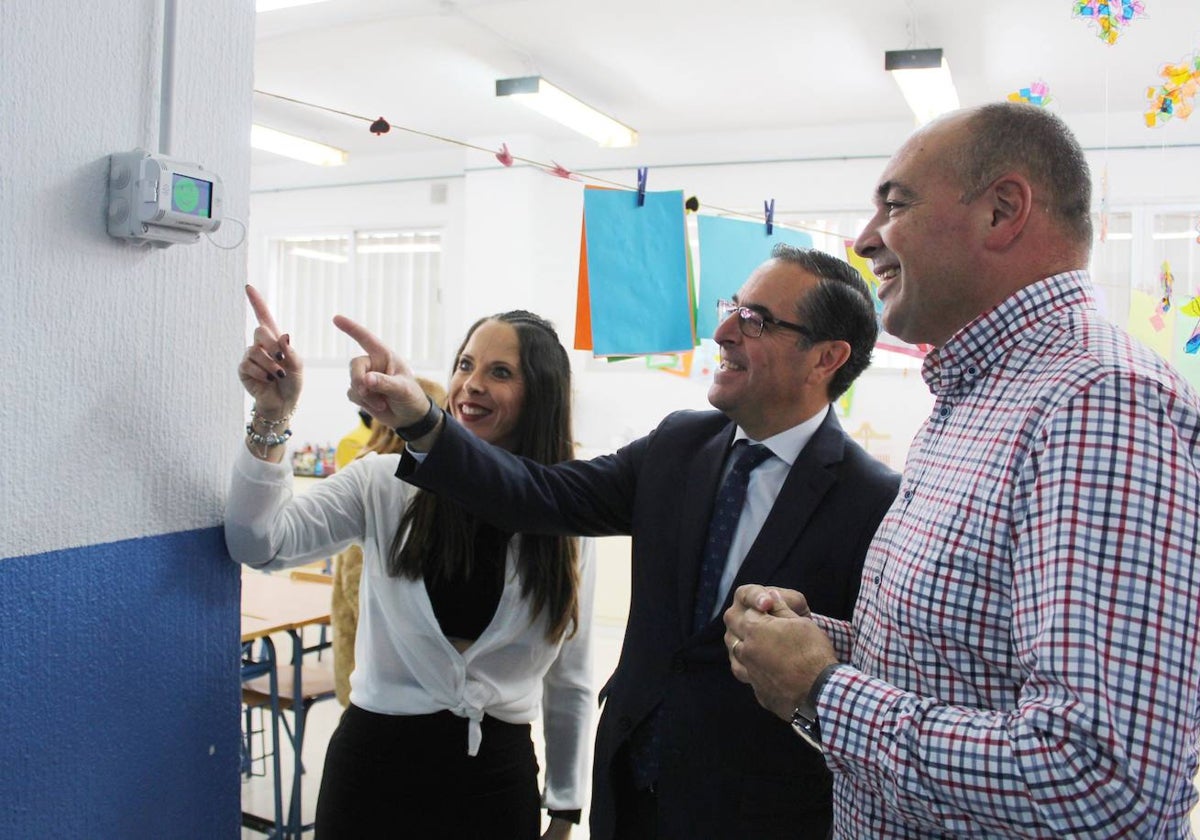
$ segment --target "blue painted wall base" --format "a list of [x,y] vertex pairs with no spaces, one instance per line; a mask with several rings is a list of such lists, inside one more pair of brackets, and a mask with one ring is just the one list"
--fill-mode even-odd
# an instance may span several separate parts
[[228,558],[219,527],[0,560],[0,838],[88,837],[93,838],[236,838],[240,836],[239,727],[239,567]]

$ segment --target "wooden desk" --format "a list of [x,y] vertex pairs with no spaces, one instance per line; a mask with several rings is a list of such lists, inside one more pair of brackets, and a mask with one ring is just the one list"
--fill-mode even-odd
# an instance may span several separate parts
[[[330,623],[331,588],[328,584],[294,579],[286,572],[265,573],[244,568],[242,574],[241,617],[241,636],[243,651],[243,680],[265,677],[268,682],[267,694],[271,711],[273,734],[275,804],[276,812],[273,824],[243,812],[243,823],[259,829],[273,825],[275,837],[301,838],[303,827],[301,804],[302,750],[304,731],[303,714],[296,713],[292,742],[294,759],[291,798],[286,826],[282,825],[282,788],[280,774],[280,675],[277,670],[277,659],[271,634],[287,632],[292,641],[291,669],[283,683],[290,683],[289,697],[283,698],[296,711],[304,703],[303,658],[306,651],[301,633],[306,626]],[[256,657],[251,650],[257,640],[260,644],[260,653]]]
[[331,596],[328,584],[293,579],[287,571],[268,573],[243,568],[242,581],[241,610],[244,641],[248,632],[253,633],[252,638],[260,637],[265,627],[267,633],[296,630],[309,625],[328,624],[330,620]]

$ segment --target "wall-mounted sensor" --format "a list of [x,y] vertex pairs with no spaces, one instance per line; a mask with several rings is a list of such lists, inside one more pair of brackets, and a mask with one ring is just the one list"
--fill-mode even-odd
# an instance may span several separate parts
[[110,155],[107,228],[111,236],[157,247],[166,247],[172,244],[197,242],[200,234],[218,230],[223,216],[223,186],[220,177],[197,164],[180,161],[142,150]]

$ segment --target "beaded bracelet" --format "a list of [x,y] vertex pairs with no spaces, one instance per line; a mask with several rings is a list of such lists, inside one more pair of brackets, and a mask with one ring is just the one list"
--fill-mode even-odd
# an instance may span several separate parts
[[252,423],[247,423],[246,428],[247,436],[250,442],[256,445],[268,448],[280,445],[284,443],[292,436],[293,432],[290,428],[285,430],[281,433],[277,434],[272,430],[266,435],[259,434],[258,432],[254,431]]

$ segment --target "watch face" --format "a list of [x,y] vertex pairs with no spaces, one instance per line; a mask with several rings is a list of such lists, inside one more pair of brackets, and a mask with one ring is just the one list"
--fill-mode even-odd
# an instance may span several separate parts
[[798,710],[793,715],[791,722],[792,729],[812,747],[819,751],[822,749],[820,739],[820,732],[818,723],[815,719],[805,718]]

